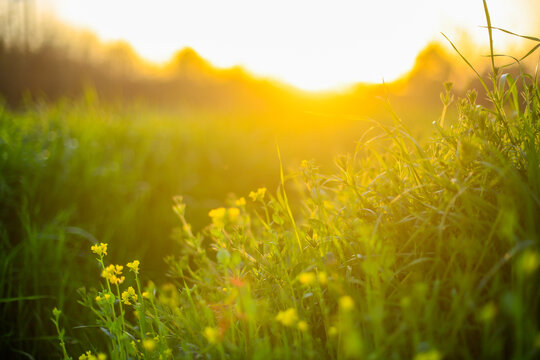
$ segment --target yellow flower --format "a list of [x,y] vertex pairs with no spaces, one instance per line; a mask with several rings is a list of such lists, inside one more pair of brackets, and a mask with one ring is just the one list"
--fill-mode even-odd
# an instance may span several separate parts
[[138,296],[135,291],[133,287],[129,286],[127,290],[122,293],[122,302],[127,305],[132,305],[131,301],[136,302],[138,298]]
[[353,309],[355,304],[354,305],[354,301],[350,296],[346,295],[344,296],[342,296],[339,300],[339,305],[341,309],[345,311],[349,311]]
[[223,227],[225,224],[225,217],[227,213],[227,210],[223,207],[219,207],[221,208],[212,209],[208,214],[211,219],[213,224],[218,227]]
[[133,272],[136,274],[140,273],[139,272],[139,267],[140,263],[139,260],[135,260],[132,262],[127,263],[127,267]]
[[239,209],[235,207],[231,207],[230,209],[229,207],[227,211],[228,215],[229,221],[234,222],[236,221],[239,216],[240,212],[240,210]]
[[540,257],[538,253],[533,251],[528,250],[521,255],[520,263],[522,272],[526,275],[529,275],[533,273],[539,268],[540,264]]
[[89,351],[85,352],[87,353],[82,354],[79,356],[79,360],[97,360],[96,356],[91,353],[93,352]]
[[300,331],[307,331],[309,328],[308,324],[307,323],[307,322],[302,320],[298,322],[297,327]]
[[490,302],[488,303],[482,307],[478,315],[479,320],[480,320],[487,323],[492,321],[495,317],[497,313],[497,308],[494,302]]
[[219,336],[219,332],[218,329],[211,327],[206,327],[204,330],[204,335],[207,340],[210,344],[216,344],[218,341]]
[[152,339],[147,339],[143,340],[142,344],[145,350],[150,351],[150,352],[154,350],[156,346],[156,342]]
[[99,245],[92,245],[91,248],[92,252],[93,252],[98,255],[101,256],[107,255],[107,248],[108,244],[104,243],[100,243]]
[[95,299],[98,303],[106,301],[108,302],[108,301],[111,297],[112,296],[108,293],[99,293],[101,294],[97,295]]
[[326,272],[322,271],[320,272],[318,272],[317,276],[318,280],[321,285],[326,285],[328,281],[328,278]]
[[306,273],[301,273],[298,277],[299,282],[302,284],[307,286],[312,284],[315,282],[316,278],[315,274],[312,272],[304,272]]
[[441,360],[442,358],[441,354],[436,350],[429,350],[431,351],[423,352],[419,353],[415,355],[414,360]]
[[338,331],[336,327],[334,326],[330,326],[328,330],[328,335],[332,337],[337,335],[338,333]]
[[97,360],[105,360],[107,359],[107,355],[103,353],[99,353],[97,356]]
[[246,199],[243,197],[239,198],[239,199],[235,201],[235,205],[241,207],[241,206],[245,206],[246,204]]
[[266,188],[259,188],[256,192],[252,191],[250,192],[249,196],[254,202],[257,201],[262,201],[264,197],[266,192]]
[[142,294],[143,297],[147,299],[150,299],[151,296],[149,292],[148,291],[144,291]]
[[283,325],[286,326],[291,326],[295,324],[297,322],[298,318],[296,310],[294,308],[290,308],[284,311],[280,311],[277,315],[275,319]]
[[103,270],[101,276],[108,280],[111,284],[120,284],[124,282],[125,278],[124,276],[119,276],[122,274],[123,266],[121,265],[112,265],[112,264]]

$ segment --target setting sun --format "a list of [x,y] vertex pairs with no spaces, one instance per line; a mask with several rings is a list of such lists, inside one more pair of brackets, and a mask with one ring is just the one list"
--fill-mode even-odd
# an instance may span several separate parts
[[[50,0],[48,9],[63,21],[95,31],[103,40],[127,40],[144,57],[155,62],[166,62],[177,50],[189,46],[218,67],[240,65],[256,75],[274,78],[304,89],[315,90],[337,88],[357,82],[377,82],[393,80],[410,70],[419,51],[432,41],[442,41],[441,31],[456,41],[464,40],[485,45],[485,39],[482,28],[484,12],[481,2],[465,0],[454,1],[450,4],[446,1],[417,0],[405,1],[398,0],[370,1],[286,1],[280,0],[268,2],[245,0],[223,1],[154,1],[150,2],[122,0],[113,1],[99,0],[92,1]],[[519,33],[533,33],[537,26],[536,19],[523,17],[523,13],[533,11],[536,2],[532,0],[506,1],[488,1],[493,14],[493,26],[510,28]],[[498,35],[499,46],[510,45],[508,37]]]

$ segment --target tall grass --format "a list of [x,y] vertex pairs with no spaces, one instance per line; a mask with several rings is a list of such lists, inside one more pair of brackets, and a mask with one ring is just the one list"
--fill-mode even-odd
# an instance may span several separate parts
[[[423,146],[417,142],[396,114],[393,126],[377,124],[373,137],[367,131],[352,154],[338,157],[334,173],[324,174],[313,161],[303,161],[297,171],[285,176],[283,169],[275,192],[262,188],[230,198],[227,204],[209,212],[209,224],[202,231],[194,231],[185,218],[190,209],[179,196],[173,209],[180,223],[175,235],[180,247],[179,252],[168,258],[170,282],[160,286],[144,280],[145,263],[127,265],[131,273],[119,267],[107,268],[109,255],[119,250],[110,245],[106,256],[102,246],[93,249],[102,269],[95,268],[95,287],[83,291],[81,304],[96,315],[96,322],[106,335],[104,343],[86,343],[89,358],[103,352],[114,358],[268,358],[469,359],[532,359],[540,357],[540,294],[538,286],[540,262],[539,226],[540,212],[540,92],[537,74],[522,72],[517,79],[497,69],[492,51],[493,77],[483,82],[492,107],[478,106],[475,90],[455,103],[448,83],[442,97],[444,109],[442,117],[433,123],[433,137]],[[457,106],[458,119],[445,119],[447,108]],[[289,201],[292,192],[299,196],[299,201]],[[121,275],[128,278],[117,287]]]
[[[55,353],[51,341],[55,327],[49,320],[50,309],[56,305],[63,310],[64,325],[70,329],[82,323],[90,323],[89,314],[83,313],[73,299],[77,297],[76,290],[93,278],[93,266],[87,259],[86,248],[98,239],[115,245],[114,261],[126,261],[133,256],[141,259],[154,279],[164,279],[167,268],[162,258],[175,251],[176,244],[171,239],[171,231],[177,224],[175,216],[170,210],[173,196],[181,192],[190,207],[189,220],[197,230],[206,224],[208,210],[219,205],[229,192],[243,192],[266,182],[278,169],[278,161],[275,157],[275,138],[289,158],[316,157],[331,164],[332,153],[348,144],[354,145],[353,139],[363,125],[349,122],[332,129],[313,128],[297,136],[283,125],[259,122],[247,115],[230,115],[214,113],[170,113],[135,105],[122,108],[104,104],[90,90],[83,99],[75,101],[64,100],[54,104],[31,100],[25,109],[16,112],[0,105],[0,251],[0,347],[13,355]],[[72,343],[84,330],[79,329],[65,339],[68,346],[78,345]],[[233,183],[225,180],[238,177]]]

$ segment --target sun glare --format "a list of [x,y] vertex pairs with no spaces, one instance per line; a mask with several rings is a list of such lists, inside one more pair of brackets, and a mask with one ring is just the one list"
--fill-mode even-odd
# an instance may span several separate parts
[[[179,49],[190,46],[216,66],[225,67],[240,65],[256,75],[269,77],[284,81],[304,89],[317,90],[336,88],[357,82],[378,82],[395,79],[410,69],[418,52],[431,41],[442,41],[441,31],[456,39],[463,36],[463,30],[467,29],[466,38],[473,43],[486,43],[479,27],[484,24],[484,13],[481,1],[457,0],[453,2],[425,0],[388,0],[364,2],[358,1],[321,1],[311,0],[289,1],[252,1],[248,0],[216,1],[203,0],[186,2],[158,0],[152,2],[127,0],[105,1],[48,0],[50,7],[58,18],[71,24],[93,30],[104,40],[126,40],[144,57],[155,62],[165,62]],[[518,32],[529,34],[534,32],[535,22],[523,16],[536,5],[534,0],[504,1],[488,1],[495,26],[506,27]],[[503,36],[498,44],[506,44]]]

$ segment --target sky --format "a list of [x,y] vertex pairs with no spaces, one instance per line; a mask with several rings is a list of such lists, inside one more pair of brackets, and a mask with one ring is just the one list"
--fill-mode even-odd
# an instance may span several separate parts
[[[274,0],[270,1],[248,0],[91,0],[37,0],[43,3],[41,8],[68,24],[94,31],[101,39],[107,41],[124,40],[130,43],[140,55],[149,60],[160,63],[165,62],[179,49],[189,46],[217,67],[242,66],[255,75],[277,79],[307,90],[320,90],[335,89],[358,82],[376,82],[395,80],[412,68],[416,55],[431,41],[444,41],[441,31],[454,40],[485,47],[487,36],[481,26],[486,24],[482,0],[324,0]],[[528,35],[538,35],[537,17],[540,0],[488,0],[493,25]],[[499,49],[508,48],[516,40],[498,33],[495,41]]]

